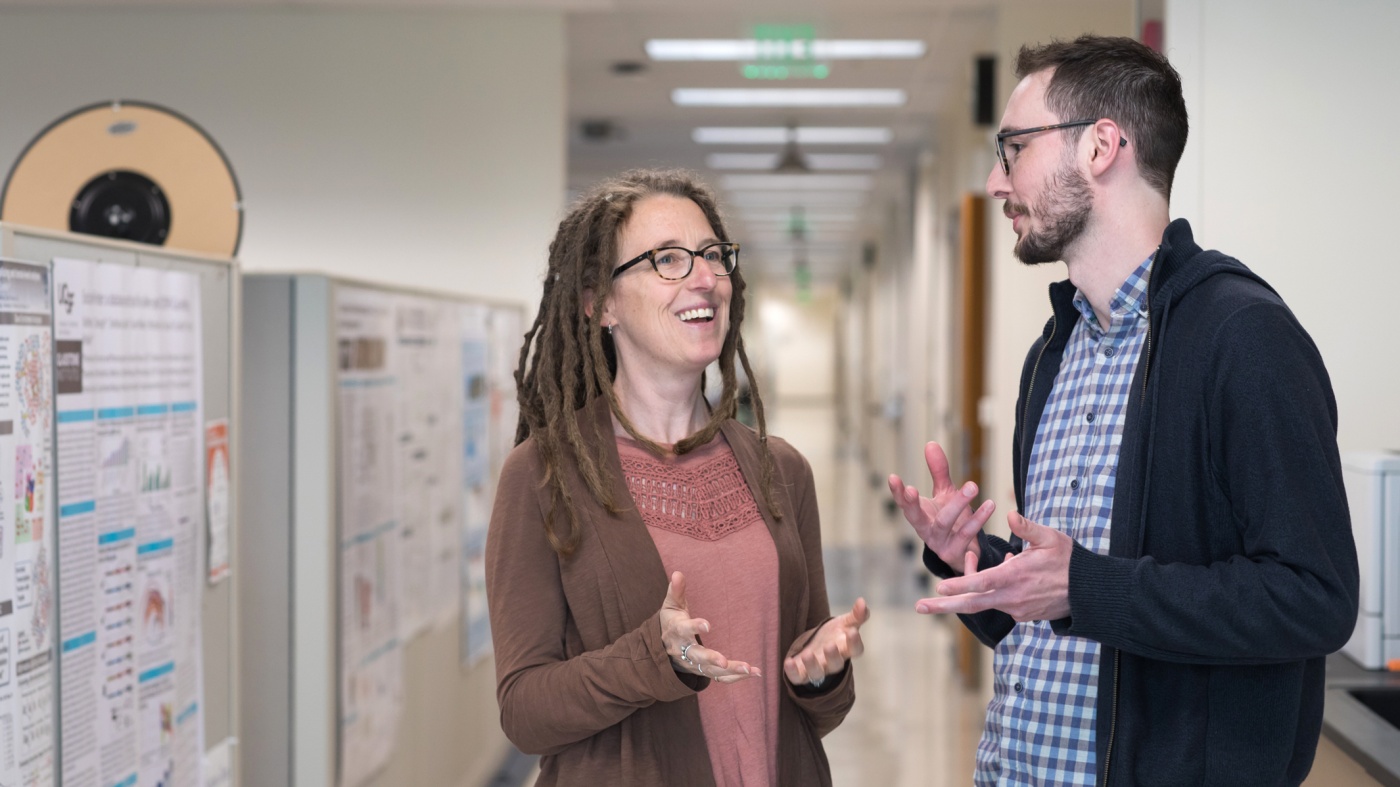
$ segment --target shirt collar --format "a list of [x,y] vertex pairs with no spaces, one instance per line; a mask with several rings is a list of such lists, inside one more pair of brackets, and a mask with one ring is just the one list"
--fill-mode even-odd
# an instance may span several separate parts
[[[1119,318],[1133,313],[1143,316],[1147,316],[1147,303],[1148,285],[1151,270],[1156,254],[1155,249],[1127,278],[1115,293],[1110,302],[1111,322],[1119,322]],[[1106,326],[1100,326],[1092,306],[1082,291],[1076,290],[1072,303],[1091,326],[1103,330]]]

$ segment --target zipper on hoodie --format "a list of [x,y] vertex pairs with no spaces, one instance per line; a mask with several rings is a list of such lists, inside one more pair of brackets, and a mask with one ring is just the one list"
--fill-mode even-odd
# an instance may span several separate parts
[[1147,384],[1151,369],[1150,369],[1152,350],[1152,284],[1157,280],[1155,265],[1157,259],[1160,255],[1161,247],[1160,244],[1154,251],[1149,265],[1148,282],[1145,298],[1147,326],[1146,343],[1143,360],[1145,364],[1143,377],[1142,394],[1142,406],[1146,408]]
[[1113,681],[1110,728],[1109,739],[1105,749],[1105,756],[1102,785],[1107,786],[1108,784],[1113,746],[1116,733],[1116,725],[1118,709],[1119,679],[1120,674],[1119,667],[1121,651],[1115,648],[1113,668]]
[[[1142,406],[1146,408],[1147,386],[1149,377],[1152,352],[1152,323],[1151,290],[1150,280],[1146,300],[1146,307],[1147,329],[1145,340],[1144,361],[1144,369],[1142,389]],[[1160,250],[1160,246],[1158,252],[1154,252],[1152,266],[1155,267],[1155,260]]]

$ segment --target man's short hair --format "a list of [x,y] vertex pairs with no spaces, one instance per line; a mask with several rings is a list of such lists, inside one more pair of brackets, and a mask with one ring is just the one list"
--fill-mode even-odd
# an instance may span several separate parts
[[[1017,79],[1049,69],[1054,69],[1045,96],[1046,105],[1062,122],[1105,117],[1116,122],[1136,149],[1136,159],[1143,178],[1157,191],[1169,199],[1176,168],[1185,147],[1189,124],[1179,75],[1163,55],[1130,38],[1084,35],[1071,42],[1057,40],[1034,48],[1022,46],[1016,61]],[[1083,129],[1072,129],[1070,139],[1076,139]]]

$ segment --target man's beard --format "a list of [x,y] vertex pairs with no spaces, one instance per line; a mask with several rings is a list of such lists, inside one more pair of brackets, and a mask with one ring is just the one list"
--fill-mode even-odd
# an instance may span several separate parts
[[[1086,178],[1075,169],[1071,160],[1066,160],[1048,181],[1042,191],[1044,204],[1034,215],[1044,226],[1038,231],[1029,228],[1019,239],[1014,250],[1017,257],[1028,266],[1063,260],[1065,249],[1082,235],[1091,213],[1093,198]],[[1030,219],[1032,215],[1026,205],[1008,203],[1003,207],[1006,213],[1020,213]]]

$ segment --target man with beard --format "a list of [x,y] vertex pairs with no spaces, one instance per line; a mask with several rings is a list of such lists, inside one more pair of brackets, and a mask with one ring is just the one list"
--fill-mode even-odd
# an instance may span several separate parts
[[976,484],[954,485],[941,447],[925,448],[935,490],[930,498],[891,475],[891,492],[926,545],[924,562],[940,579],[936,597],[917,602],[921,613],[955,613],[994,653],[994,691],[977,757],[977,784],[1299,784],[1311,768],[1321,726],[1325,656],[1341,647],[1352,633],[1358,604],[1358,572],[1336,442],[1337,409],[1319,352],[1277,293],[1239,261],[1197,245],[1185,220],[1169,221],[1169,189],[1188,134],[1179,75],[1163,57],[1131,39],[1088,37],[1021,50],[988,184],[1018,236],[1015,253],[1026,265],[1065,261],[1069,279],[1051,286],[1052,316],[1024,362],[1012,439],[1017,512],[1009,513],[1010,541],[981,532],[994,504],[972,507]]

